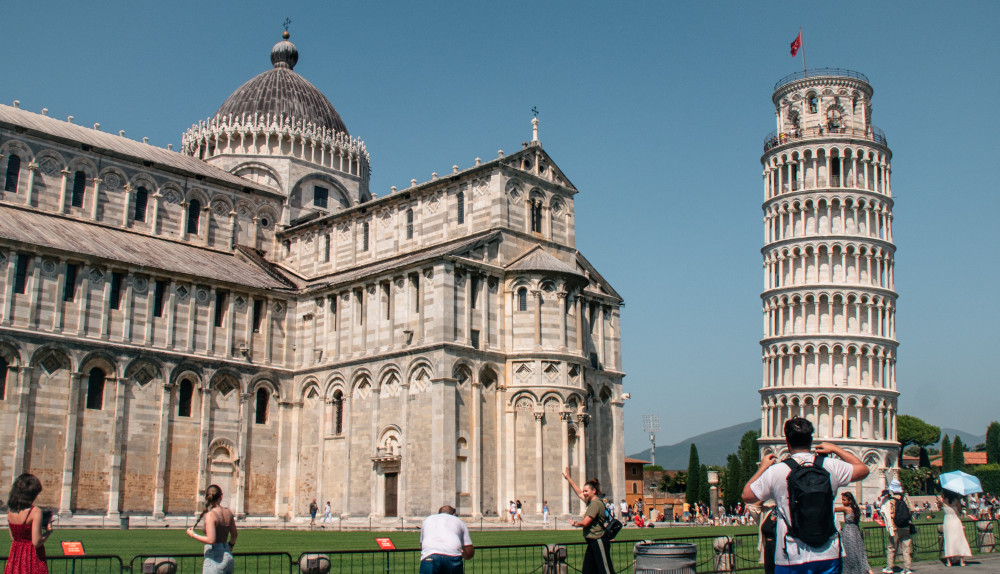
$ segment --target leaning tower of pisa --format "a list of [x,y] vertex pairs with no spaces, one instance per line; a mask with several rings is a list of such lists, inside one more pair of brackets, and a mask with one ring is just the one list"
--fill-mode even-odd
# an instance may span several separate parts
[[873,89],[864,75],[847,70],[821,69],[791,75],[776,83],[773,95],[777,129],[766,138],[762,157],[764,192],[764,267],[762,360],[763,368],[761,450],[784,456],[783,422],[791,416],[802,416],[814,422],[816,441],[832,441],[858,455],[872,470],[867,480],[856,486],[858,501],[873,499],[895,472],[899,455],[895,424],[898,393],[895,375],[896,352],[895,313],[897,296],[893,281],[894,247],[892,229],[891,154],[884,133],[871,124]]

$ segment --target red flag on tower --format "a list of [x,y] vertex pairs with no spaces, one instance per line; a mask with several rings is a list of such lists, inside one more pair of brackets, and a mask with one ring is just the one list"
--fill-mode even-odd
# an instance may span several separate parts
[[795,57],[802,44],[801,29],[795,40],[791,43],[790,48],[791,57]]

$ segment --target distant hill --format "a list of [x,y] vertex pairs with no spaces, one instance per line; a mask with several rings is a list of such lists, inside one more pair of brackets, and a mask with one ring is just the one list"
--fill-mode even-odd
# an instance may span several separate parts
[[[985,443],[985,433],[981,435],[976,435],[952,428],[945,428],[941,427],[941,439],[947,434],[950,440],[954,441],[955,436],[958,435],[966,446],[968,451],[972,451],[977,444]],[[936,448],[940,449],[940,441],[935,445],[931,445],[931,448]]]
[[[656,450],[656,463],[668,470],[687,470],[691,444],[696,443],[701,464],[724,466],[728,455],[736,452],[741,438],[748,430],[759,430],[761,424],[759,419],[694,436],[675,444],[667,446],[657,445]],[[627,456],[650,461],[650,448]]]
[[[760,420],[754,420],[698,435],[669,446],[657,445],[656,452],[656,463],[668,470],[687,470],[691,444],[696,443],[701,463],[709,465],[725,465],[727,455],[736,452],[740,439],[748,430],[759,430]],[[946,433],[952,441],[957,434],[970,451],[978,444],[985,442],[985,434],[977,435],[951,428],[941,428],[942,438]],[[650,448],[627,456],[650,461]],[[934,448],[940,448],[939,442]]]

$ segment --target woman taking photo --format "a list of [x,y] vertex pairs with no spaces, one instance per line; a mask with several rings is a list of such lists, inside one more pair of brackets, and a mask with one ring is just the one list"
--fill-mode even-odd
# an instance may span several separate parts
[[10,491],[8,499],[8,523],[12,540],[5,568],[3,574],[48,574],[44,544],[51,533],[51,526],[43,516],[42,510],[34,505],[35,500],[42,490],[41,482],[34,475],[25,473],[17,477]]
[[841,544],[843,549],[842,566],[842,574],[871,574],[872,571],[868,562],[863,536],[859,526],[861,514],[860,508],[853,494],[845,490],[841,495],[842,505],[835,507],[835,511],[844,513],[845,521],[840,533]]
[[971,551],[966,537],[963,523],[961,517],[961,495],[944,489],[939,500],[944,511],[944,518],[942,528],[944,547],[943,554],[946,561],[946,566],[951,566],[954,558],[958,560],[960,566],[965,566],[965,557],[971,557]]
[[203,574],[232,574],[234,570],[234,563],[232,553],[238,534],[233,513],[227,508],[221,506],[222,490],[216,485],[211,485],[206,489],[205,498],[205,509],[196,521],[195,527],[203,517],[205,521],[205,536],[198,535],[192,527],[187,530],[188,536],[205,544]]

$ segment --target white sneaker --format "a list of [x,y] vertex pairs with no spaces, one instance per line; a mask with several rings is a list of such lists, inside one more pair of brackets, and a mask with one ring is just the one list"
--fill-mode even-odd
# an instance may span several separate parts
[[882,574],[892,574],[894,573],[894,569],[892,568],[887,568],[889,567],[881,569]]

